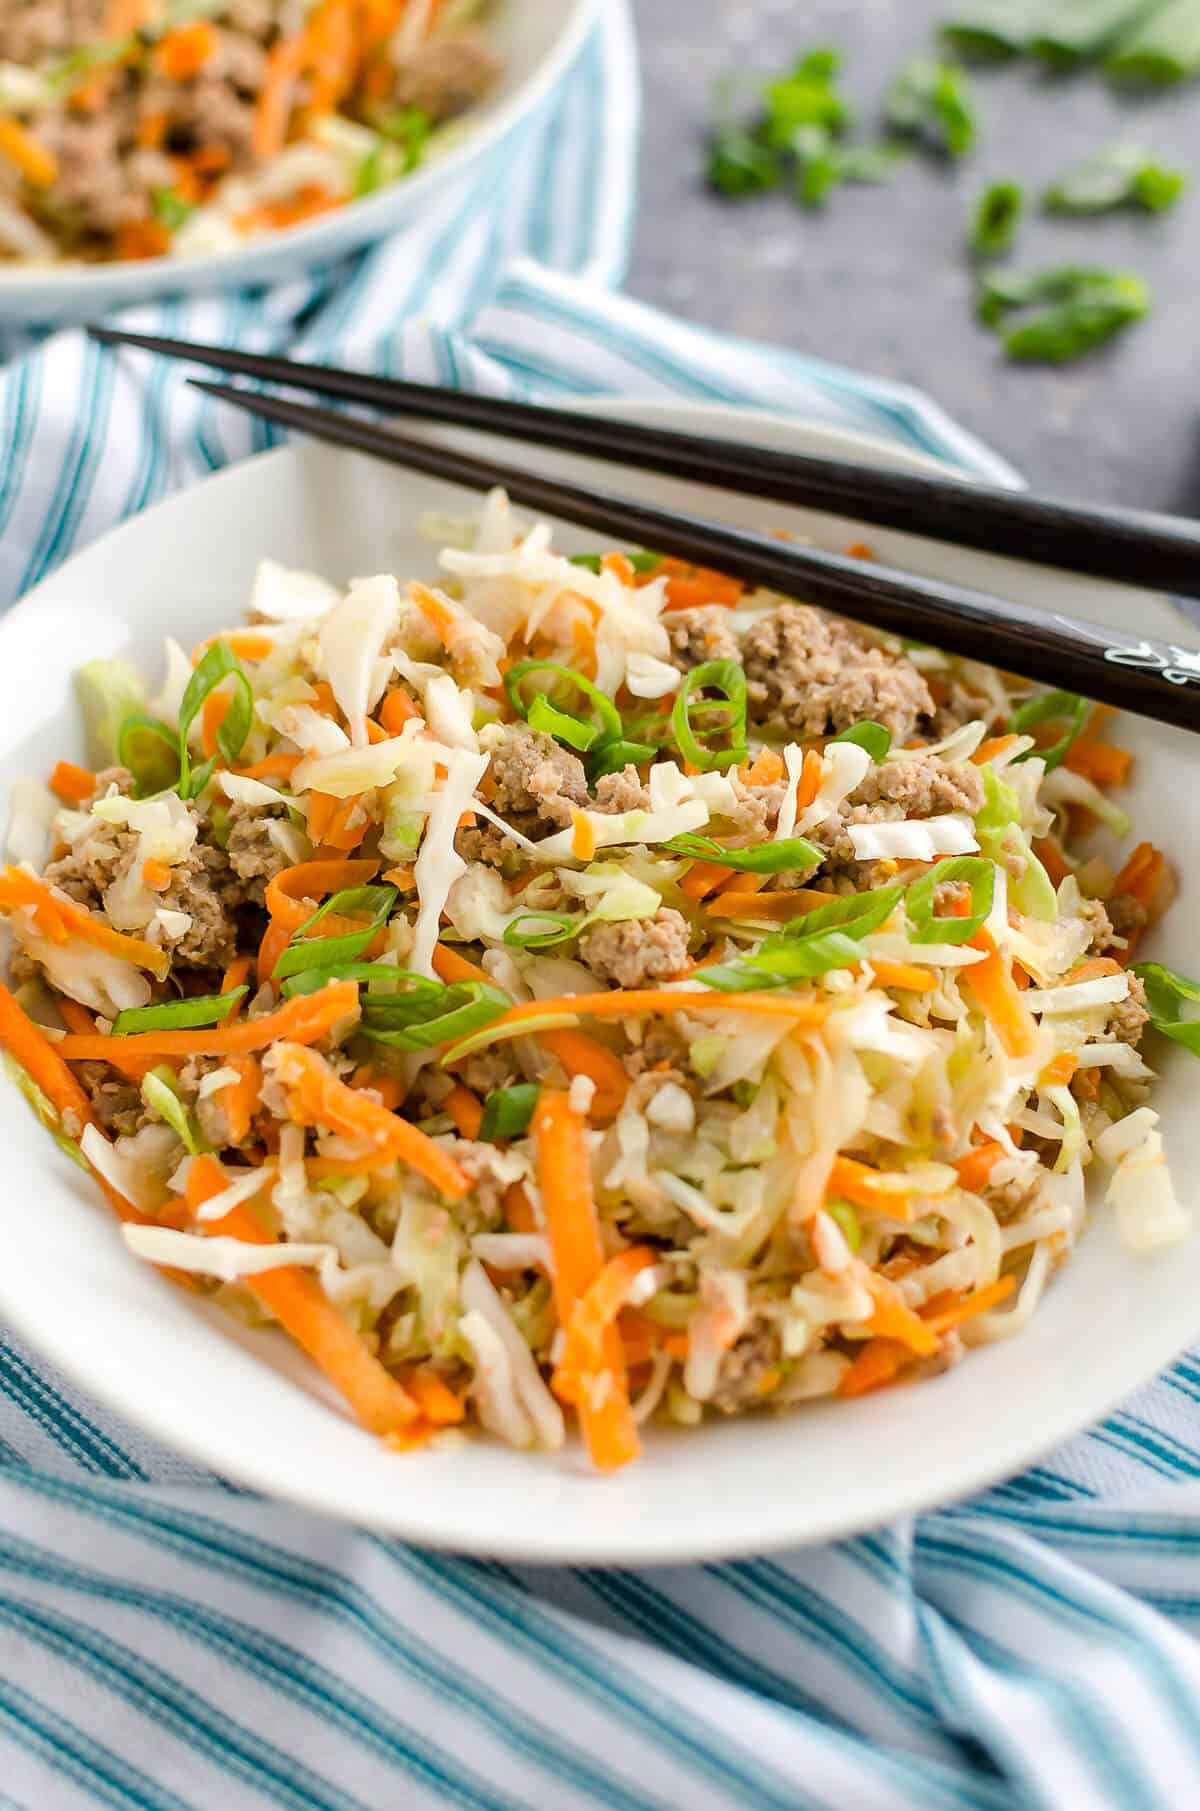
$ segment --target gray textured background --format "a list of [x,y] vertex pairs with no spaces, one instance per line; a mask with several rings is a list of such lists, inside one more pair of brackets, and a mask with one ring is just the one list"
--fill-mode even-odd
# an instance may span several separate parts
[[[703,137],[712,80],[735,71],[777,71],[800,50],[831,43],[847,52],[846,88],[859,105],[864,126],[877,118],[882,88],[900,60],[927,45],[947,0],[633,0],[642,47],[645,106],[641,211],[630,291],[702,323],[920,385],[1045,490],[1200,512],[1200,83],[1145,104],[1119,100],[1098,75],[1049,82],[1029,63],[977,74],[983,129],[975,154],[957,170],[915,157],[883,189],[845,188],[819,216],[801,211],[781,194],[732,204],[708,193],[703,184]],[[1170,214],[1079,222],[1044,220],[1030,213],[1011,263],[1024,267],[1069,260],[1119,265],[1144,274],[1156,292],[1153,315],[1090,359],[1062,370],[1010,366],[973,318],[963,225],[972,199],[988,181],[1012,177],[1038,190],[1072,158],[1128,138],[1192,172],[1195,187]]]

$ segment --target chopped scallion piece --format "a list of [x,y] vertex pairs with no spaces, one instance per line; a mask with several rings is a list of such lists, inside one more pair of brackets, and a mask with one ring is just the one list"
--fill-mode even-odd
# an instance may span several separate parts
[[992,184],[980,195],[973,214],[970,245],[979,256],[998,256],[1007,252],[1013,244],[1023,208],[1023,190],[1014,182],[998,182]]
[[1172,206],[1188,185],[1184,172],[1167,168],[1134,146],[1115,146],[1071,165],[1041,199],[1045,212],[1073,216],[1092,216],[1131,206],[1162,213]]
[[117,743],[117,760],[133,774],[136,796],[143,798],[168,789],[176,784],[180,771],[178,737],[164,722],[147,715],[135,714],[125,718],[120,727]]
[[[276,963],[272,978],[278,980],[313,969],[325,969],[355,961],[367,948],[387,920],[398,895],[396,887],[382,884],[341,890],[330,897],[296,932]],[[370,914],[361,930],[327,938],[312,938],[312,929],[330,913],[339,915]]]
[[[692,669],[684,678],[671,713],[671,730],[677,747],[686,760],[703,771],[719,771],[741,762],[746,753],[747,686],[744,671],[736,661],[726,659],[705,662]],[[725,694],[721,700],[710,700],[697,695],[708,690]],[[701,735],[728,743],[723,747],[714,747],[700,740]]]
[[926,58],[914,58],[897,73],[889,88],[885,106],[886,121],[893,131],[925,141],[955,159],[964,155],[973,147],[977,130],[977,118],[970,80],[958,65]]
[[[607,741],[621,739],[623,732],[621,717],[612,701],[585,677],[558,663],[542,659],[531,659],[514,665],[504,675],[505,688],[513,708],[534,729],[550,735],[578,752],[586,752]],[[523,691],[523,681],[532,673],[549,673],[560,686],[570,686],[583,695],[595,713],[595,720],[588,721],[554,705],[545,691],[537,691],[528,699]]]
[[377,1003],[369,996],[363,1003],[361,1034],[371,1040],[398,1049],[419,1050],[468,1036],[504,1013],[513,1002],[500,988],[480,982],[465,982],[446,987],[434,998],[418,993],[389,996],[386,1003]]
[[116,1037],[151,1031],[207,1027],[219,1024],[231,1013],[249,990],[244,984],[223,994],[190,997],[151,1006],[124,1010],[118,1014],[112,1029],[112,1035]]
[[1107,71],[1119,80],[1164,85],[1186,80],[1200,71],[1200,9],[1195,0],[1170,0],[1165,6],[1154,7],[1147,13],[1145,6],[1137,7],[1129,30],[1119,38],[1107,60]]
[[1029,42],[1030,52],[1058,68],[1072,67],[1098,59],[1121,39],[1122,34],[1135,24],[1147,9],[1147,0],[1054,0]]
[[[965,944],[980,931],[992,908],[995,886],[995,863],[978,855],[944,859],[909,887],[905,900],[905,910],[909,920],[911,942]],[[955,882],[967,884],[971,894],[971,913],[962,917],[943,917],[935,915],[935,896],[937,886]]]
[[885,760],[891,748],[892,738],[890,731],[884,726],[872,720],[864,720],[843,730],[831,738],[831,742],[848,742],[863,747],[869,754],[873,762],[879,763]]
[[1009,733],[1024,735],[1041,723],[1064,721],[1068,727],[1062,738],[1047,748],[1030,750],[1016,757],[1017,762],[1037,755],[1044,760],[1048,773],[1060,764],[1083,729],[1090,707],[1086,699],[1067,691],[1055,690],[1031,698],[1012,712],[1008,727]]
[[482,1141],[489,1142],[522,1136],[529,1129],[539,1092],[539,1083],[527,1082],[493,1090],[485,1099],[479,1137]]
[[818,867],[826,860],[826,852],[802,837],[781,839],[747,848],[729,848],[713,839],[685,831],[662,845],[668,853],[721,864],[738,872],[770,874]]
[[230,676],[234,681],[228,709],[216,732],[217,750],[231,766],[235,762],[253,723],[253,692],[247,676],[227,643],[219,639],[209,647],[195,668],[184,692],[179,715],[179,791],[182,798],[195,798],[210,781],[215,765],[215,756],[193,772],[191,768],[188,743],[190,729],[208,697]]
[[504,928],[503,942],[511,947],[534,950],[544,950],[569,941],[578,933],[582,923],[581,916],[551,911],[527,911]]

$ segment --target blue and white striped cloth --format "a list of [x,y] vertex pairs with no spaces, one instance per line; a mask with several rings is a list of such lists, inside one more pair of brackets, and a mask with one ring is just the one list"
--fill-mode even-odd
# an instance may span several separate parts
[[[1200,1354],[1185,1357],[1127,1407],[1032,1470],[969,1504],[816,1552],[670,1571],[539,1571],[428,1555],[239,1493],[142,1438],[11,1338],[0,1342],[0,1811],[683,1811],[1183,1811],[1200,1799]],[[756,404],[874,430],[1002,479],[1008,471],[919,396],[812,360],[715,339],[606,292],[620,278],[632,200],[635,80],[626,19],[618,3],[561,96],[498,166],[464,183],[422,227],[337,270],[274,293],[156,307],[125,318],[181,335],[279,347],[495,393],[541,396],[602,390]],[[96,533],[179,485],[268,443],[268,432],[187,392],[173,367],[103,354],[73,333],[12,347],[0,380],[0,596],[7,602]]]

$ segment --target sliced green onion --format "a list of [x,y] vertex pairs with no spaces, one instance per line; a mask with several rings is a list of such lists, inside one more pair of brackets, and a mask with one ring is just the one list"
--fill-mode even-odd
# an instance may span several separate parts
[[[423,977],[410,976],[393,965],[385,962],[343,962],[324,967],[310,967],[292,975],[282,981],[280,991],[282,997],[289,998],[296,994],[316,992],[332,981],[346,980],[369,983],[390,981],[423,980]],[[431,994],[440,989],[441,983],[426,981]],[[367,998],[379,997],[368,994]]]
[[813,935],[768,939],[759,953],[731,964],[708,966],[695,971],[694,980],[720,991],[756,991],[785,986],[797,981],[816,978],[835,969],[851,966],[862,960],[863,953],[857,940],[840,931],[833,930]]
[[594,787],[598,780],[608,774],[622,772],[627,765],[639,766],[655,757],[658,752],[657,747],[641,742],[620,739],[613,741],[605,741],[595,748],[587,758],[585,766],[589,783]]
[[636,574],[643,574],[655,571],[661,565],[663,556],[647,550],[641,550],[633,553],[628,556]]
[[396,1023],[392,1001],[384,1010],[365,1005],[360,1035],[390,1047],[411,1050],[424,1049],[455,1039],[466,1038],[502,1015],[512,1004],[510,997],[497,987],[479,982],[466,982],[447,987],[430,1014],[403,1024]]
[[1031,699],[1014,710],[1008,724],[1008,732],[1024,736],[1033,727],[1047,721],[1066,721],[1068,727],[1063,737],[1048,748],[1030,750],[1014,758],[1014,763],[1037,755],[1044,760],[1047,773],[1060,764],[1083,729],[1089,710],[1089,703],[1084,697],[1065,691],[1055,690]]
[[164,187],[152,191],[152,209],[155,217],[168,232],[175,233],[187,221],[195,210],[193,204],[189,202],[173,187]]
[[1004,181],[991,184],[979,196],[972,218],[970,239],[972,248],[979,256],[989,257],[1002,255],[1010,249],[1015,238],[1023,207],[1023,191],[1017,183]]
[[485,1099],[479,1137],[482,1141],[491,1142],[501,1139],[520,1137],[528,1130],[540,1091],[538,1083],[527,1082],[493,1090]]
[[975,818],[976,836],[983,854],[999,865],[1006,865],[1006,856],[1017,855],[1022,865],[1019,879],[1010,879],[1009,897],[1018,912],[1052,923],[1057,917],[1057,894],[1044,866],[1034,853],[1021,823],[1019,794],[1000,779],[991,763],[984,763],[981,769],[986,801]]
[[[706,662],[692,669],[684,678],[671,713],[671,728],[676,745],[687,761],[704,771],[722,770],[739,763],[746,755],[747,686],[744,671],[736,661],[726,659]],[[710,748],[700,741],[692,714],[709,719],[704,734],[728,736],[729,744],[727,748]],[[706,689],[725,693],[722,700],[706,700],[695,695]]]
[[784,939],[835,929],[860,940],[885,924],[904,896],[904,887],[896,885],[845,897],[831,897],[830,903],[805,914],[785,931],[773,934],[764,949],[773,946],[777,938]]
[[1064,364],[1076,360],[1145,316],[1151,308],[1151,293],[1147,284],[1136,275],[1115,273],[1106,285],[1089,290],[1075,299],[1055,304],[1009,330],[1003,338],[1007,357],[1022,362]]
[[253,723],[253,693],[249,679],[227,643],[219,639],[206,652],[195,668],[184,692],[179,715],[179,791],[182,798],[196,797],[210,781],[215,764],[215,756],[193,772],[190,765],[188,738],[191,727],[210,694],[227,678],[232,676],[234,684],[229,708],[216,733],[218,751],[231,766],[242,749]]
[[975,0],[958,9],[952,17],[943,22],[941,31],[948,44],[965,55],[984,59],[999,60],[1020,55],[1027,45],[1030,37],[1045,15],[1044,0]]
[[430,114],[421,108],[414,106],[394,109],[376,115],[372,122],[380,133],[400,146],[404,154],[399,175],[409,174],[419,166],[435,123]]
[[1200,1015],[1190,1018],[1184,1016],[1185,1005],[1200,1002],[1200,984],[1158,963],[1145,962],[1134,965],[1131,972],[1142,980],[1146,991],[1146,999],[1152,1026],[1158,1032],[1200,1056]]
[[599,575],[602,570],[602,554],[591,552],[586,552],[569,556],[569,563],[573,564]]
[[[372,885],[341,890],[330,897],[295,933],[275,965],[272,978],[278,980],[313,969],[327,970],[340,964],[352,962],[364,952],[387,920],[398,895],[395,887],[388,885]],[[363,912],[371,914],[361,930],[329,938],[313,938],[307,934],[329,913],[351,914]]]
[[1114,146],[1073,164],[1041,198],[1044,211],[1066,216],[1092,216],[1131,206],[1162,213],[1174,204],[1188,184],[1184,172],[1163,167],[1141,150],[1130,146]]
[[1171,0],[1164,6],[1153,7],[1148,15],[1144,6],[1135,9],[1131,30],[1119,39],[1107,62],[1108,73],[1119,79],[1163,85],[1185,80],[1200,71],[1200,11],[1195,0]]
[[680,834],[662,845],[668,853],[721,864],[739,872],[771,874],[820,866],[826,860],[826,852],[802,837],[782,839],[748,848],[728,848],[713,839],[689,832]]
[[885,103],[886,122],[893,131],[926,140],[951,157],[960,157],[970,150],[976,138],[977,119],[970,82],[964,70],[955,65],[918,56],[905,65],[892,81]]
[[[534,950],[544,950],[569,941],[576,935],[583,921],[579,915],[549,911],[529,911],[522,914],[506,927],[503,934],[503,942],[510,947]],[[526,924],[541,928],[525,929]]]
[[233,1010],[249,990],[243,985],[223,994],[189,997],[162,1004],[120,1011],[113,1025],[112,1036],[122,1036],[151,1031],[206,1027],[220,1024]]
[[[532,659],[517,664],[504,675],[505,688],[513,708],[534,729],[550,735],[579,752],[585,752],[602,742],[622,738],[623,727],[620,715],[612,701],[585,677],[562,665],[548,660]],[[553,705],[544,692],[537,692],[527,705],[521,691],[522,681],[533,672],[547,672],[581,692],[595,710],[597,721],[590,723]]]
[[984,277],[979,287],[977,309],[979,319],[984,325],[996,327],[1009,311],[1042,303],[1073,301],[1092,292],[1104,290],[1112,281],[1115,273],[1103,267],[1064,265],[1036,271],[995,270]]
[[169,1067],[164,1066],[148,1073],[142,1080],[141,1091],[146,1104],[174,1131],[190,1155],[200,1155],[209,1152],[212,1148],[204,1139],[194,1118],[187,1110],[176,1089],[177,1076]]
[[149,715],[135,714],[125,718],[119,729],[117,743],[117,760],[133,774],[137,797],[146,797],[171,788],[177,783],[180,773],[178,738],[168,725]]
[[876,764],[885,760],[890,750],[892,742],[891,732],[884,726],[872,720],[865,720],[843,730],[829,740],[834,743],[845,742],[852,743],[864,748]]
[[852,1204],[840,1198],[832,1198],[825,1201],[824,1208],[841,1230],[852,1253],[858,1251],[862,1238],[862,1231],[858,1215]]
[[1097,59],[1147,11],[1147,0],[1055,0],[1055,4],[1047,9],[1043,20],[1030,39],[1029,48],[1033,54],[1059,68],[1072,67]]
[[[908,888],[904,907],[909,920],[911,941],[915,943],[944,943],[956,945],[969,942],[983,926],[992,908],[995,888],[995,863],[978,855],[944,859]],[[935,890],[940,884],[963,882],[970,888],[972,909],[970,915],[962,917],[941,917],[935,915]]]

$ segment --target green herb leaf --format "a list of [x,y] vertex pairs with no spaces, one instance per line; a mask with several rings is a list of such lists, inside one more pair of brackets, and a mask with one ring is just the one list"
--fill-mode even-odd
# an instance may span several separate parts
[[488,1142],[519,1137],[525,1134],[532,1120],[539,1092],[539,1084],[531,1081],[493,1090],[485,1099],[479,1134],[480,1140]]
[[892,80],[885,102],[885,117],[892,131],[920,139],[954,158],[964,156],[975,144],[977,118],[971,85],[965,71],[955,64],[917,57],[905,65]]
[[865,749],[877,765],[885,760],[891,748],[892,738],[890,731],[884,726],[872,720],[865,720],[847,728],[831,738],[832,742],[846,742],[855,744]]
[[112,1036],[134,1035],[141,1032],[206,1027],[219,1024],[225,1020],[249,990],[244,984],[223,994],[187,997],[166,1003],[121,1011],[113,1023]]
[[133,774],[136,796],[143,798],[171,788],[177,783],[180,773],[178,736],[161,720],[142,714],[135,714],[126,718],[120,726],[117,742],[117,761]]
[[669,853],[722,864],[738,872],[771,874],[820,866],[826,860],[826,851],[800,837],[787,838],[746,848],[728,848],[717,841],[688,831],[676,836],[661,846]]
[[[943,860],[909,887],[905,901],[905,910],[909,920],[911,941],[915,943],[944,943],[956,945],[969,942],[982,927],[993,905],[995,885],[995,863],[979,856],[961,856]],[[935,917],[935,890],[940,884],[964,881],[970,888],[972,911],[967,917]]]
[[[547,911],[529,911],[521,915],[504,928],[503,941],[507,946],[535,950],[543,950],[568,942],[578,933],[583,921],[580,915]],[[525,925],[541,926],[541,929],[522,929]]]
[[[514,665],[504,675],[505,688],[513,708],[533,729],[541,731],[579,752],[586,752],[602,742],[622,738],[623,730],[620,714],[610,699],[585,677],[558,663],[542,659],[531,659]],[[528,701],[521,690],[524,679],[535,671],[550,674],[560,686],[569,686],[580,692],[593,708],[596,720],[589,722],[554,705],[544,691],[537,691]]]
[[212,759],[193,772],[190,765],[188,738],[191,727],[208,697],[227,678],[232,676],[234,683],[230,705],[216,735],[219,752],[231,766],[236,760],[253,724],[253,694],[249,679],[227,643],[218,639],[206,652],[195,668],[184,692],[179,714],[179,791],[182,798],[197,797],[211,777],[215,763]]
[[1151,1024],[1156,1031],[1189,1049],[1193,1054],[1200,1055],[1200,1013],[1185,1018],[1185,1008],[1200,1001],[1200,984],[1158,963],[1146,962],[1134,965],[1131,972],[1143,981]]
[[974,211],[971,229],[971,246],[979,256],[997,256],[1006,253],[1013,244],[1023,208],[1023,190],[1014,182],[998,182],[991,185],[980,195]]
[[778,154],[750,133],[740,129],[728,129],[711,135],[707,166],[707,180],[710,187],[727,198],[740,198],[776,188],[782,179],[782,165]]
[[1063,690],[1055,690],[1034,697],[1015,709],[1009,719],[1008,732],[1023,735],[1042,722],[1066,721],[1068,727],[1061,739],[1048,748],[1030,750],[1015,758],[1018,762],[1036,755],[1043,759],[1048,773],[1060,764],[1081,732],[1090,709],[1088,699]]
[[[340,890],[330,897],[294,934],[275,965],[272,978],[279,980],[314,969],[326,970],[343,963],[352,962],[364,952],[387,920],[398,896],[395,886],[381,884]],[[362,929],[329,938],[313,938],[310,934],[315,926],[330,913],[349,916],[364,913],[370,914]]]
[[[740,762],[746,755],[746,725],[747,691],[745,675],[741,665],[732,660],[715,660],[702,663],[685,675],[671,713],[671,729],[677,747],[686,760],[704,771],[723,770]],[[714,747],[700,741],[701,735],[727,740],[726,747]],[[717,691],[725,694],[722,700],[708,700],[697,695],[704,691]]]
[[1092,216],[1131,206],[1159,213],[1171,207],[1188,185],[1185,173],[1161,166],[1143,151],[1131,146],[1115,146],[1073,164],[1043,196],[1042,207],[1049,213],[1073,216]]

